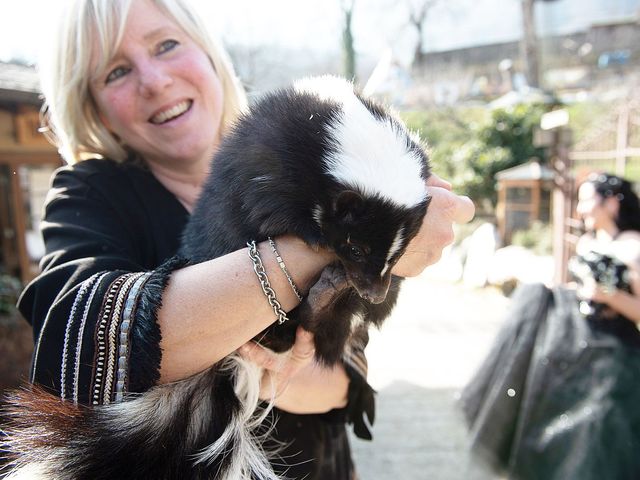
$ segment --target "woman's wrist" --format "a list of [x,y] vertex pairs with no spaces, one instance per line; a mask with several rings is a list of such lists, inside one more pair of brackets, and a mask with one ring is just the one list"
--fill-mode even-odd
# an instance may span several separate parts
[[[298,237],[290,235],[285,235],[274,238],[277,248],[279,254],[286,267],[286,270],[293,282],[303,295],[306,294],[325,266],[331,263],[337,259],[335,254],[327,249],[321,248],[315,249]],[[261,245],[265,254],[269,256],[269,261],[272,265],[273,270],[277,269],[281,271],[275,274],[282,275],[288,282],[268,241],[264,241]],[[299,267],[304,264],[304,268]]]
[[[158,322],[162,336],[161,383],[180,379],[203,370],[248,341],[277,319],[271,306],[263,292],[247,250],[247,247],[218,258],[174,271],[162,296],[162,305],[158,312]],[[324,250],[316,251],[301,240],[292,236],[283,236],[275,239],[280,253],[293,280],[302,292],[306,292],[325,266],[332,261],[332,254]],[[257,247],[269,282],[282,309],[287,313],[300,303],[280,267],[268,241],[263,241]]]

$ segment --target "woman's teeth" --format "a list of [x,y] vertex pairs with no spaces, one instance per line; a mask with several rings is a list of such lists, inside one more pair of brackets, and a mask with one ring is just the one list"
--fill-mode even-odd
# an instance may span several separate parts
[[172,119],[177,117],[185,112],[190,108],[191,102],[189,101],[184,101],[170,108],[155,115],[151,118],[151,122],[155,124],[159,124],[164,123]]

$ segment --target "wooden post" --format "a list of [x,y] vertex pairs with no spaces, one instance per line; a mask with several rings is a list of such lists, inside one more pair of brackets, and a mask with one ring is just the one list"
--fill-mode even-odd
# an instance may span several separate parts
[[31,269],[26,244],[26,239],[25,206],[21,183],[21,175],[20,168],[16,166],[9,172],[11,181],[12,206],[16,237],[16,244],[18,255],[19,264],[21,276],[21,280],[25,283],[31,279]]
[[15,248],[15,241],[16,235],[13,225],[10,207],[11,203],[10,197],[11,187],[10,189],[9,168],[0,164],[0,241],[2,257],[1,258],[8,273],[12,274],[19,269],[19,262],[14,254]]
[[554,237],[553,246],[555,270],[554,275],[554,284],[566,283],[568,276],[567,268],[571,249],[567,240],[570,234],[570,226],[572,214],[574,190],[574,184],[571,172],[571,166],[569,157],[570,131],[567,127],[558,127],[554,132],[554,141],[555,145],[553,149],[554,154],[552,158],[554,169],[557,173],[553,195],[554,204],[553,209],[553,225]]
[[617,130],[616,152],[615,171],[618,176],[624,177],[626,168],[626,160],[628,141],[629,115],[630,117],[629,107],[626,105],[621,108],[618,119]]
[[535,20],[534,15],[535,9],[535,0],[521,0],[523,27],[523,37],[521,43],[522,56],[528,84],[532,87],[536,88],[540,86],[539,71],[538,42],[535,30]]
[[553,253],[555,270],[553,280],[555,284],[565,283],[568,277],[567,268],[570,250],[567,240],[569,233],[569,229],[573,204],[574,187],[571,172],[571,167],[569,155],[569,150],[572,140],[571,130],[567,127],[568,123],[568,113],[564,110],[556,110],[543,115],[541,121],[541,129],[534,138],[534,143],[548,148],[550,165],[555,172],[554,182],[552,219],[553,229]]

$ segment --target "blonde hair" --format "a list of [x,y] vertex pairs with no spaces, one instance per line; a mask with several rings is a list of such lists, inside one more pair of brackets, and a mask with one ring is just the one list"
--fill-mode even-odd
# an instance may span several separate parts
[[[42,112],[42,119],[45,132],[67,163],[75,163],[84,159],[99,156],[122,162],[128,155],[127,150],[105,126],[101,120],[89,87],[91,78],[110,61],[120,44],[132,2],[140,0],[69,0],[67,4],[50,50],[39,63],[40,83],[45,99]],[[222,133],[247,106],[246,96],[226,52],[211,37],[205,24],[184,0],[149,0],[175,22],[209,57],[223,87]],[[100,52],[100,58],[93,58],[94,52]]]

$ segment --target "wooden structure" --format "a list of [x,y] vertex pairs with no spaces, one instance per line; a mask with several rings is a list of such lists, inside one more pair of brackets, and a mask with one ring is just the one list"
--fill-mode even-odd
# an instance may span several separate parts
[[43,191],[47,189],[50,173],[63,162],[57,152],[38,131],[39,123],[39,110],[41,102],[38,92],[36,73],[33,68],[0,62],[0,270],[17,277],[24,283],[31,279],[37,273],[38,249],[30,246],[38,244],[37,226],[44,197]]
[[568,128],[569,120],[568,112],[564,109],[556,109],[542,115],[540,126],[534,133],[533,144],[537,147],[544,147],[547,151],[547,156],[549,164],[552,169],[552,198],[551,221],[553,228],[554,283],[559,284],[566,283],[568,260],[573,248],[568,242],[572,219],[574,191],[574,184],[569,153],[573,140],[572,130]]
[[576,205],[576,187],[589,173],[595,171],[606,171],[624,177],[638,185],[640,180],[640,91],[636,90],[628,98],[612,108],[609,114],[597,116],[588,130],[574,143],[563,134],[569,131],[568,127],[561,128],[553,141],[554,165],[558,165],[559,179],[564,180],[557,190],[565,207],[557,212],[557,217],[554,221],[554,250],[558,252],[556,259],[556,281],[561,282],[567,281],[567,259],[574,253],[576,244],[582,229],[582,223],[577,218],[575,209]]
[[506,245],[510,242],[513,232],[530,227],[532,222],[536,220],[546,222],[550,221],[551,204],[551,196],[553,187],[554,171],[536,161],[531,161],[499,172],[495,175],[498,185],[497,222],[500,236]]
[[591,171],[606,171],[626,178],[635,182],[640,182],[640,92],[636,92],[637,97],[632,97],[614,108],[608,115],[598,118],[587,132],[576,143],[569,154],[573,171],[579,176]]

